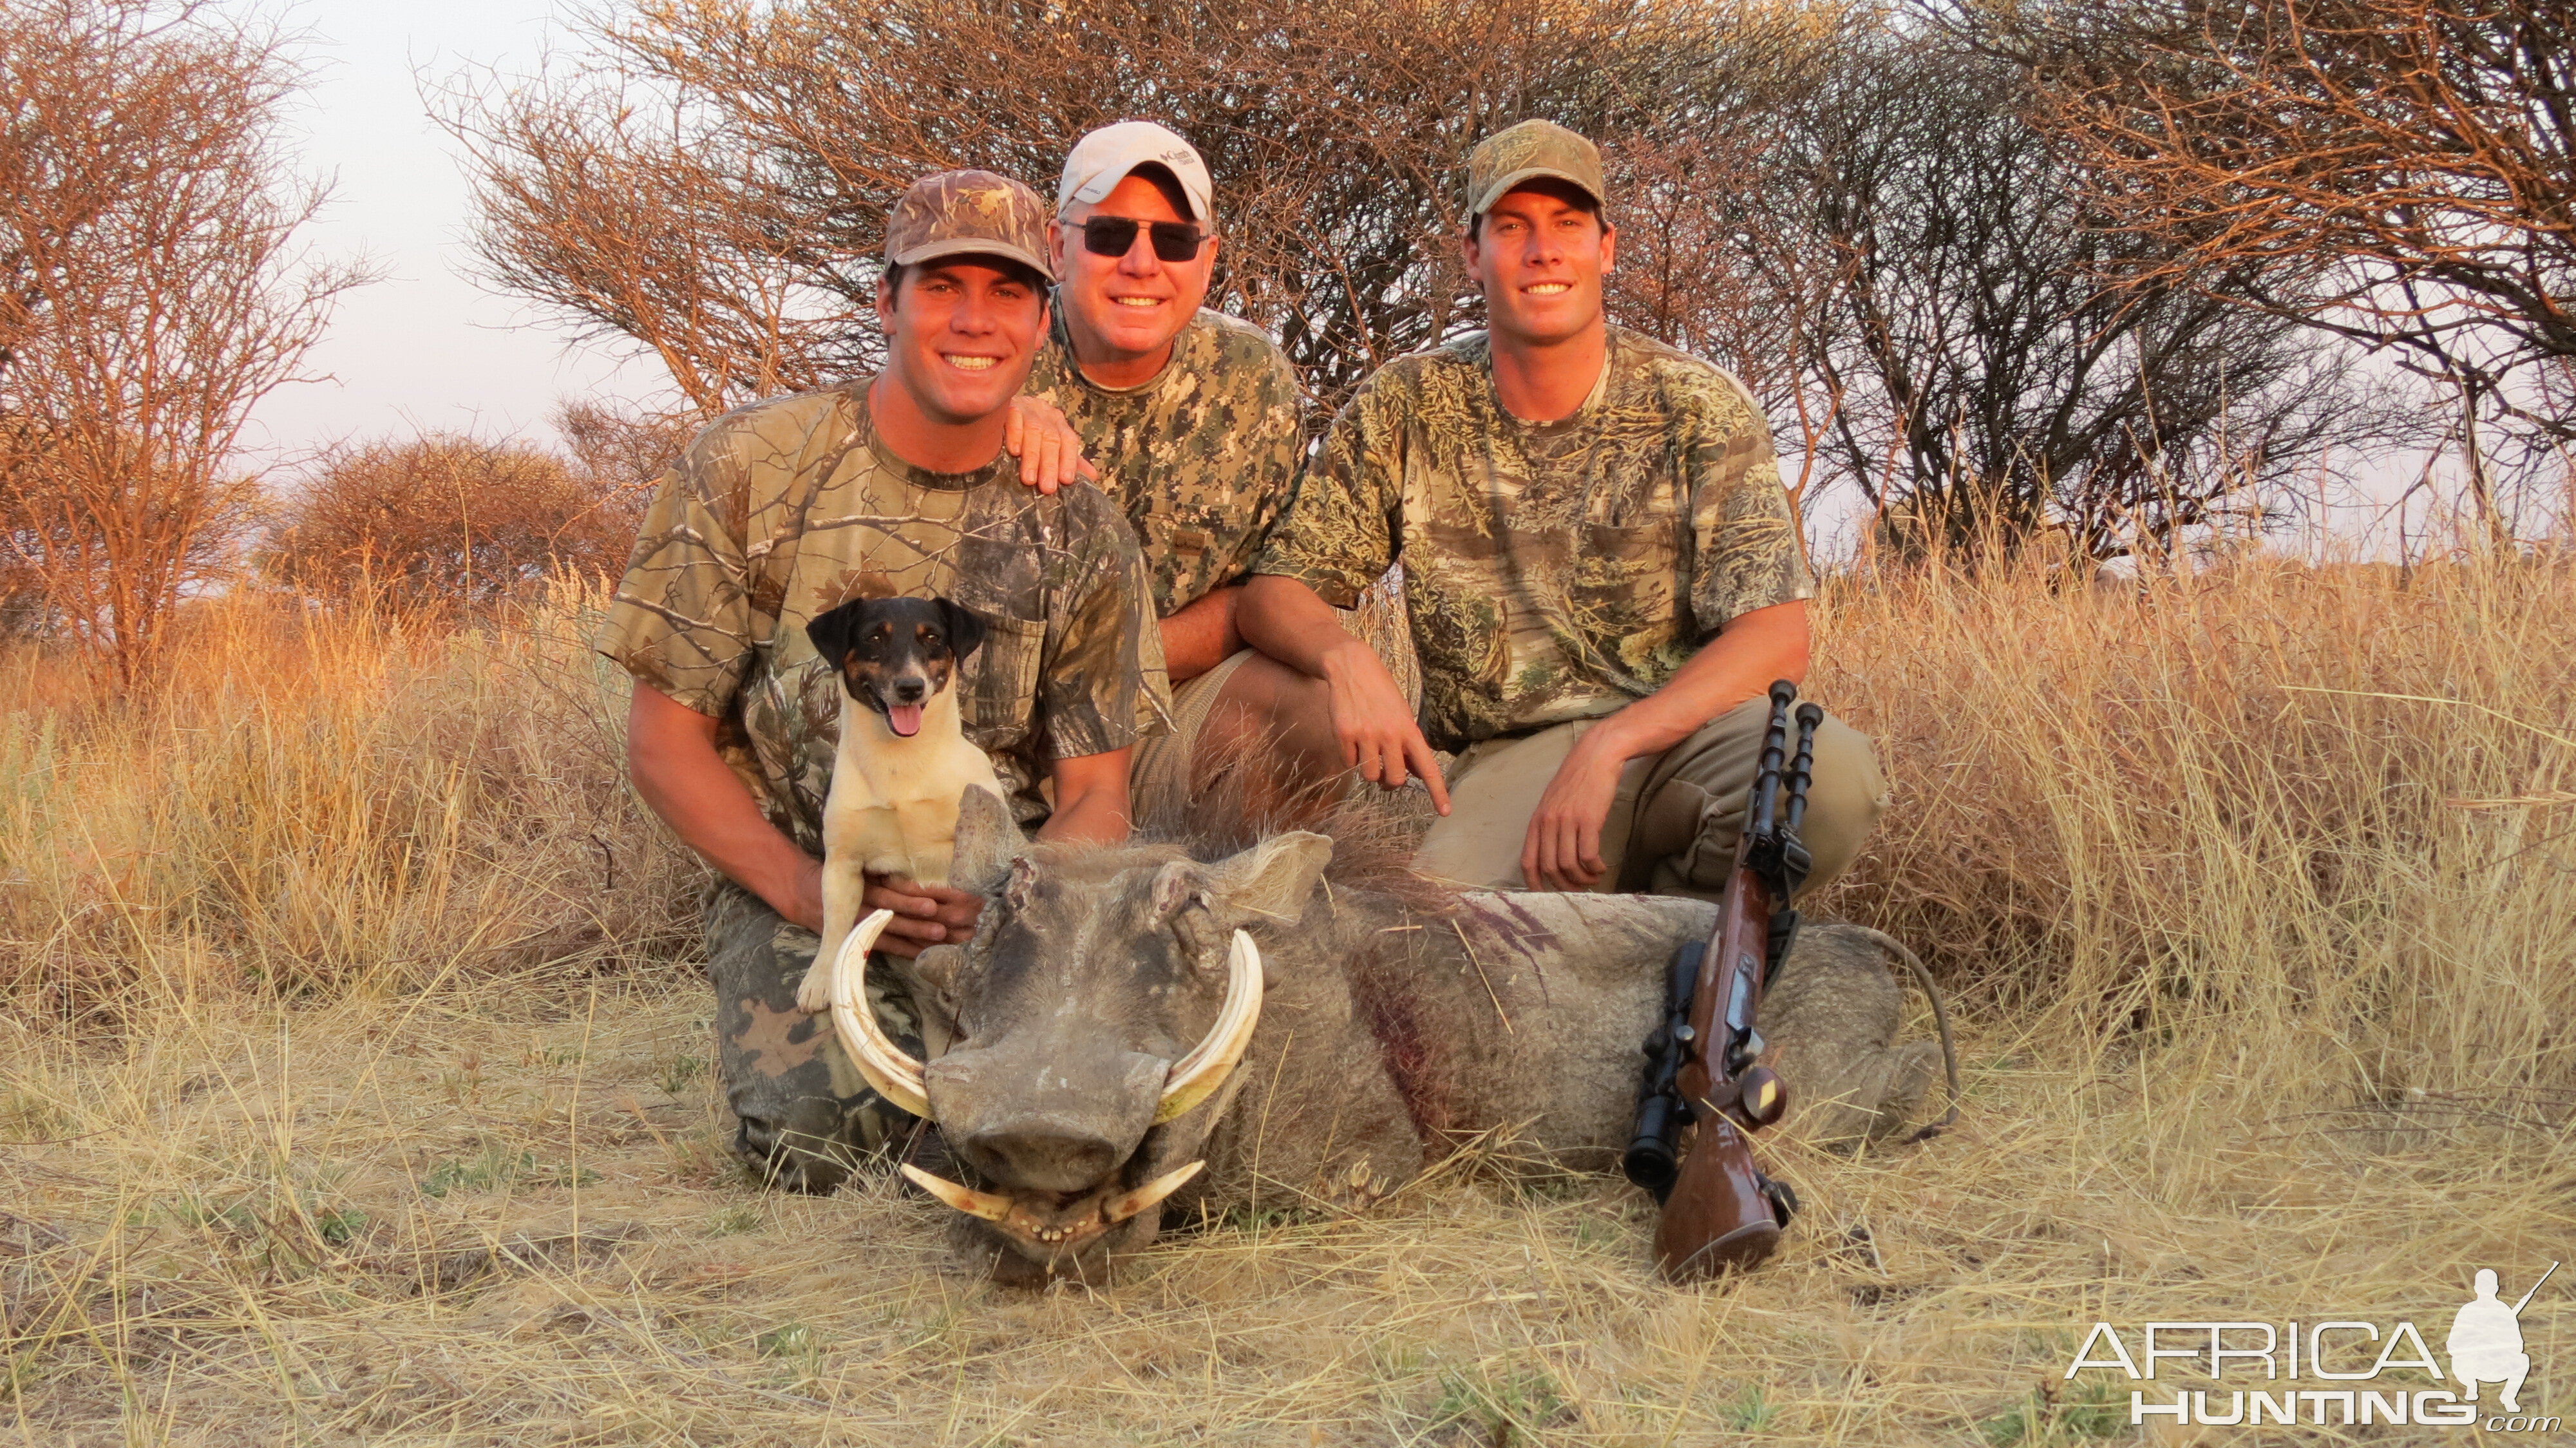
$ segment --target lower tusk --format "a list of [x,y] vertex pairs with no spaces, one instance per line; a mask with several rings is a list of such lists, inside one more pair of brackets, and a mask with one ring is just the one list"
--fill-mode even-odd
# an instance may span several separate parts
[[836,1031],[848,1055],[871,1086],[893,1106],[926,1120],[931,1117],[921,1065],[886,1036],[864,994],[867,955],[892,918],[892,911],[878,910],[859,923],[845,939],[830,968],[831,1011]]
[[1139,1188],[1112,1198],[1102,1206],[1102,1219],[1111,1224],[1122,1222],[1162,1202],[1199,1173],[1205,1165],[1204,1160],[1198,1160],[1163,1175]]
[[898,1167],[903,1175],[941,1202],[965,1214],[989,1221],[1000,1222],[1011,1213],[1015,1202],[1009,1197],[975,1190],[928,1173],[906,1162]]

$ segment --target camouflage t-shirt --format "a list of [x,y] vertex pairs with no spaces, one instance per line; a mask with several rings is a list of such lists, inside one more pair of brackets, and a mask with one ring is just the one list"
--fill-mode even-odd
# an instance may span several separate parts
[[1237,319],[1202,308],[1177,338],[1172,358],[1152,380],[1127,390],[1102,387],[1079,372],[1060,308],[1047,346],[1041,349],[1025,390],[1062,410],[1078,434],[1103,488],[1125,511],[1143,549],[1159,614],[1166,616],[1245,575],[1293,483],[1300,450],[1298,387],[1287,357],[1263,331]]
[[1366,381],[1336,419],[1253,570],[1300,579],[1344,609],[1395,560],[1403,563],[1412,634],[1423,672],[1421,723],[1434,746],[1450,749],[1505,733],[1606,714],[1662,685],[1726,621],[1751,610],[1814,594],[1764,419],[1740,385],[1718,368],[1627,330],[1612,327],[1604,377],[1574,416],[1550,424],[1520,421],[1502,406],[1492,384],[1489,341],[1480,333],[1389,363]]
[[597,646],[641,681],[720,723],[717,745],[775,823],[815,854],[846,693],[807,639],[805,621],[853,596],[951,597],[985,619],[988,635],[956,674],[965,734],[990,755],[1022,823],[1048,813],[1037,787],[1052,760],[1125,748],[1162,724],[1168,704],[1162,652],[1136,544],[1114,505],[1096,489],[1075,486],[1048,497],[1021,486],[1007,456],[972,474],[938,474],[902,462],[875,439],[863,379],[839,387],[755,404],[724,416],[700,434],[659,486]]

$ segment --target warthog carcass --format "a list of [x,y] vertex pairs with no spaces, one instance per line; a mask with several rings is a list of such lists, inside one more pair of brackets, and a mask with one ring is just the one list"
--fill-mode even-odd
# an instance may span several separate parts
[[[972,941],[926,950],[907,974],[927,1035],[925,1064],[887,1036],[863,1000],[864,942],[842,955],[833,985],[835,1027],[879,1092],[936,1122],[955,1181],[908,1165],[911,1177],[957,1211],[955,1245],[1004,1280],[1103,1279],[1113,1258],[1150,1244],[1167,1209],[1221,1214],[1240,1205],[1362,1208],[1483,1132],[1512,1131],[1517,1149],[1568,1170],[1609,1170],[1632,1134],[1645,1037],[1662,1010],[1666,966],[1679,946],[1709,933],[1716,908],[1693,899],[1549,893],[1427,895],[1418,883],[1327,878],[1335,843],[1314,832],[1279,833],[1221,859],[1201,860],[1177,845],[1065,846],[1025,841],[992,796],[970,789],[960,817],[952,879],[991,897]],[[1876,946],[1850,927],[1810,927],[1783,970],[1764,1028],[1808,1130],[1850,1136],[1899,1123],[1932,1074],[1931,1046],[1893,1047],[1903,999]]]

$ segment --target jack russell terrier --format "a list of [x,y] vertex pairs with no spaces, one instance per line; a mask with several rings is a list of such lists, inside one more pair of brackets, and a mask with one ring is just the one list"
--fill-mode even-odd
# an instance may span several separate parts
[[953,600],[893,597],[848,601],[809,621],[805,630],[821,658],[839,672],[849,702],[844,705],[833,774],[824,809],[823,928],[817,960],[798,987],[798,1008],[813,1014],[827,1007],[833,963],[858,917],[866,872],[902,874],[924,884],[947,884],[962,793],[971,783],[1006,798],[988,755],[964,737],[955,684],[958,667],[983,642],[984,625]]

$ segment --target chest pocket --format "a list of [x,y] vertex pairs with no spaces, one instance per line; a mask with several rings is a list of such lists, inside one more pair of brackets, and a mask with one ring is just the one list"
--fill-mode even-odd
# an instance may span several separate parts
[[1159,583],[1173,587],[1176,597],[1156,600],[1165,609],[1195,597],[1212,580],[1208,578],[1220,538],[1225,534],[1224,521],[1216,510],[1201,506],[1181,506],[1159,499],[1142,515],[1138,530],[1149,568]]
[[1583,525],[1570,572],[1570,621],[1594,667],[1608,669],[1613,676],[1657,685],[1675,663],[1668,656],[1673,640],[1688,628],[1678,611],[1681,605],[1679,574],[1681,522],[1667,517],[1625,526]]
[[1014,747],[1029,734],[1029,722],[1037,711],[1037,692],[1044,647],[1045,623],[978,609],[987,627],[983,642],[968,661],[960,703],[965,722],[979,745],[989,750]]

